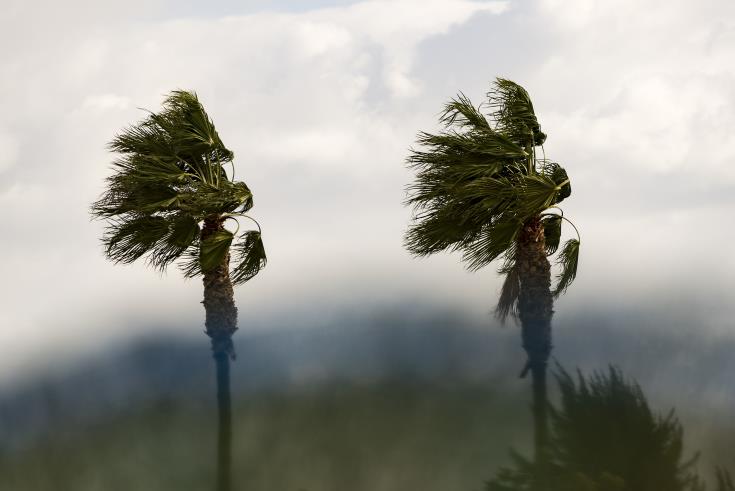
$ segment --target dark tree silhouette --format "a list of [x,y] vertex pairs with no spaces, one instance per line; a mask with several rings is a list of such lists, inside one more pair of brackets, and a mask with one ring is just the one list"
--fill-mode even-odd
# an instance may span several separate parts
[[547,256],[555,253],[559,247],[563,214],[557,205],[572,193],[566,171],[560,165],[537,155],[537,150],[547,138],[541,131],[528,92],[510,80],[497,79],[488,95],[489,119],[462,94],[447,103],[439,120],[445,127],[439,134],[420,133],[418,139],[419,149],[412,150],[408,160],[409,167],[417,172],[415,180],[409,187],[406,204],[414,207],[414,221],[404,238],[407,249],[419,257],[443,251],[461,251],[469,270],[477,270],[500,258],[504,260],[500,271],[505,277],[496,312],[503,321],[510,315],[521,320],[523,346],[529,358],[521,376],[531,371],[534,396],[535,446],[538,462],[542,462],[547,440],[546,368],[551,349],[551,320],[553,312],[553,298],[564,292],[576,276],[580,237],[566,241],[558,257],[562,268],[556,285],[552,291],[550,265]]
[[[547,481],[542,489],[551,491],[702,491],[705,485],[692,469],[697,457],[685,459],[683,449],[683,428],[672,410],[666,416],[655,414],[651,409],[639,385],[635,381],[626,380],[618,369],[610,367],[607,373],[596,373],[586,379],[580,372],[575,379],[561,368],[556,377],[561,394],[560,408],[551,410],[551,432]],[[494,480],[488,483],[486,491],[507,491],[536,490],[533,463],[514,452],[512,466],[500,470]],[[726,491],[732,483],[727,472],[719,471],[717,491]]]
[[716,471],[716,478],[717,486],[716,491],[735,491],[735,482],[732,477],[728,471],[722,468],[718,468]]
[[[106,220],[108,225],[103,241],[107,257],[117,263],[131,263],[144,257],[150,266],[162,271],[177,261],[186,277],[203,276],[206,335],[210,337],[217,375],[218,423],[218,467],[217,490],[230,490],[231,441],[230,360],[235,358],[232,336],[237,329],[237,310],[234,300],[233,286],[248,281],[267,263],[259,224],[245,213],[253,206],[253,194],[244,182],[234,180],[234,164],[230,176],[225,167],[233,162],[233,153],[224,146],[212,122],[194,92],[174,91],[164,101],[163,110],[124,130],[111,141],[109,148],[120,155],[114,164],[114,173],[108,178],[106,191],[92,207],[93,216]],[[239,218],[246,218],[257,226],[257,230],[239,231]],[[225,227],[227,220],[238,225],[234,233]],[[236,264],[230,269],[231,255]]]

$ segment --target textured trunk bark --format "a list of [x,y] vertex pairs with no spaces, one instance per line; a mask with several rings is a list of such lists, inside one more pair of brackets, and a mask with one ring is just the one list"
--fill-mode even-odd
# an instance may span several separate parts
[[[237,329],[237,310],[234,300],[234,292],[229,273],[229,253],[217,268],[204,274],[204,300],[206,333],[211,339],[212,350],[216,365],[218,414],[217,473],[216,491],[231,491],[231,431],[230,360],[235,357],[232,336]],[[201,234],[202,240],[219,231],[224,229],[222,221],[216,218],[207,218]]]
[[533,392],[533,408],[535,439],[534,443],[535,457],[540,479],[543,479],[548,447],[548,408],[546,379],[547,365],[551,350],[551,320],[553,313],[553,300],[551,292],[550,265],[545,252],[544,230],[539,216],[528,221],[523,226],[517,243],[517,264],[519,268],[520,290],[518,305],[519,315],[521,321],[523,347],[528,356],[527,369],[531,371]]

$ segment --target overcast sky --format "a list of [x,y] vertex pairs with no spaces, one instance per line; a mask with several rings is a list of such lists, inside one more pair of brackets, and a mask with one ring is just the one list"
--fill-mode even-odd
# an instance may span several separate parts
[[571,311],[596,309],[651,310],[673,319],[684,314],[700,319],[704,332],[722,333],[734,327],[731,312],[735,279],[733,216],[735,206],[735,3],[730,0],[547,0],[499,2],[453,0],[208,2],[205,9],[197,2],[32,2],[5,0],[0,20],[0,188],[2,275],[0,286],[0,343],[2,378],[36,365],[41,354],[69,355],[141,334],[142,329],[187,327],[203,319],[200,281],[184,281],[175,268],[163,277],[141,265],[116,266],[104,259],[99,241],[104,224],[89,220],[88,206],[101,194],[112,158],[104,146],[116,132],[146,115],[139,108],[157,110],[164,95],[175,88],[195,90],[236,158],[237,178],[246,181],[256,195],[253,213],[261,222],[270,263],[258,277],[236,291],[241,328],[289,316],[323,316],[408,302],[440,303],[489,316],[500,285],[492,267],[474,275],[466,272],[455,254],[417,260],[402,250],[402,237],[411,213],[401,205],[411,175],[402,164],[418,130],[435,130],[441,104],[461,90],[479,105],[495,76],[510,78],[528,88],[547,138],[546,155],[567,167],[574,193],[563,205],[583,233],[579,279],[556,307],[558,324]]

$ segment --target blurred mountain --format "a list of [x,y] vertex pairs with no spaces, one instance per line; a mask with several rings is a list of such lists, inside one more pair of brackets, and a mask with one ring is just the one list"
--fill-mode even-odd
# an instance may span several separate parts
[[[347,315],[325,325],[294,321],[299,327],[278,327],[236,334],[238,358],[232,366],[239,479],[252,483],[251,489],[425,489],[478,489],[507,458],[507,448],[528,449],[530,418],[528,381],[517,378],[524,361],[517,329],[513,325],[500,329],[488,319],[472,319],[457,313],[435,311],[420,315],[409,309],[369,316]],[[194,337],[150,337],[79,362],[76,366],[17,384],[0,394],[0,474],[15,484],[10,489],[205,489],[209,484],[214,436],[214,369],[205,335]],[[735,426],[729,416],[735,400],[732,380],[734,337],[697,337],[689,326],[638,324],[635,319],[598,316],[579,317],[555,327],[555,358],[568,368],[589,371],[615,364],[640,383],[655,409],[664,413],[674,406],[683,422],[689,449],[702,449],[704,457],[722,455],[735,441]]]
[[[492,332],[459,317],[446,314],[430,318],[409,320],[391,316],[340,323],[328,326],[241,332],[236,335],[237,360],[232,364],[233,393],[245,395],[266,391],[281,392],[325,383],[363,385],[393,380],[446,384],[474,382],[497,386],[512,382],[516,387],[515,373],[522,362],[516,349],[518,342],[509,332]],[[152,337],[103,354],[69,369],[47,374],[40,379],[28,381],[0,394],[0,447],[11,448],[59,426],[71,429],[130,408],[161,400],[209,401],[214,391],[214,369],[207,338],[203,335],[197,338],[185,337],[172,338]],[[502,366],[513,367],[503,374]]]

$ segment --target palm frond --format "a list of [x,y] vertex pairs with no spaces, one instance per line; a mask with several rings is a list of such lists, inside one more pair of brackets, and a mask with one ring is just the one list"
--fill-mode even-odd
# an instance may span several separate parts
[[471,192],[474,185],[481,184],[481,180],[486,178],[491,179],[496,176],[502,168],[502,164],[493,165],[489,164],[471,164],[467,164],[420,171],[412,184],[407,187],[408,194],[405,204],[414,206],[416,210],[429,209],[433,207],[435,203],[444,203],[453,198],[457,191]]
[[108,146],[111,151],[122,154],[135,155],[153,155],[161,157],[170,157],[175,158],[176,154],[173,141],[171,136],[167,130],[169,125],[162,126],[152,115],[135,125],[128,126],[120,133],[115,136]]
[[526,151],[503,134],[490,130],[484,131],[470,131],[466,132],[446,131],[439,134],[434,134],[422,132],[418,134],[417,143],[429,149],[429,160],[426,153],[416,152],[415,156],[409,157],[408,163],[414,166],[422,166],[426,164],[433,166],[438,163],[453,164],[462,164],[465,160],[457,157],[469,157],[476,161],[487,161],[492,158],[519,159],[528,157]]
[[435,209],[421,217],[421,219],[410,225],[404,239],[404,244],[411,253],[417,256],[426,256],[447,249],[459,248],[463,244],[471,241],[473,237],[477,235],[477,231],[482,224],[475,222],[470,214],[465,215],[459,210],[448,207]]
[[566,170],[557,163],[548,161],[542,161],[541,166],[540,173],[555,183],[559,191],[555,199],[555,204],[559,203],[571,195],[571,185]]
[[222,162],[232,160],[234,154],[224,146],[217,132],[213,123],[207,114],[195,93],[181,90],[175,90],[163,102],[164,112],[153,115],[153,119],[166,129],[171,136],[178,152],[183,155],[205,155],[213,160]]
[[155,268],[161,270],[180,257],[184,252],[198,237],[199,227],[195,219],[187,215],[180,214],[167,217],[152,215],[132,215],[117,219],[111,222],[103,239],[107,256],[115,262],[131,263],[140,258],[146,256],[148,264]]
[[93,215],[99,218],[109,218],[126,214],[150,214],[169,211],[175,206],[179,190],[165,182],[159,182],[146,180],[138,181],[129,173],[117,173],[107,179],[108,187],[105,193],[99,200],[93,203],[91,211]]
[[180,184],[191,178],[197,178],[196,175],[182,169],[175,159],[166,156],[143,154],[133,154],[129,155],[125,155],[114,163],[114,168],[118,171],[119,175],[124,175],[129,179],[141,183],[145,182],[162,183],[173,185]]
[[200,262],[200,245],[198,240],[185,250],[181,257],[181,261],[177,264],[185,278],[193,278],[203,274]]
[[486,225],[473,241],[467,244],[463,244],[463,248],[464,252],[462,258],[467,264],[467,269],[471,271],[475,271],[487,265],[497,258],[505,253],[514,244],[519,232],[521,228],[521,223],[513,218],[501,217],[493,223]]
[[550,178],[541,174],[532,174],[523,176],[519,179],[520,185],[516,188],[518,192],[518,212],[521,217],[526,218],[539,214],[557,202],[557,198],[559,190],[555,182]]
[[517,199],[520,186],[519,187],[517,178],[502,177],[480,177],[460,188],[456,189],[455,197],[464,200],[478,200],[483,202],[487,210],[496,210],[504,204],[509,204]]
[[229,251],[233,238],[232,232],[225,230],[219,230],[200,241],[199,256],[199,262],[201,271],[205,273],[213,270],[222,265]]
[[558,214],[553,216],[547,216],[542,219],[542,224],[544,228],[545,246],[547,255],[551,255],[555,253],[559,246],[561,238],[561,232],[562,218]]
[[540,129],[529,94],[523,87],[509,80],[498,78],[487,95],[489,102],[489,107],[493,110],[492,117],[500,131],[510,136],[512,140],[522,147],[540,145],[544,143],[546,136]]
[[457,97],[450,100],[445,106],[439,120],[443,124],[448,127],[456,124],[462,128],[473,129],[490,130],[490,125],[485,117],[471,102],[467,96],[460,92]]
[[558,262],[562,269],[557,278],[557,285],[554,290],[553,295],[557,297],[566,291],[576,277],[579,257],[579,248],[580,242],[576,239],[570,239],[565,244],[560,255]]
[[109,148],[120,155],[113,165],[113,174],[107,178],[106,192],[90,207],[93,217],[109,220],[109,226],[103,239],[108,257],[117,262],[131,262],[145,256],[152,267],[163,269],[181,257],[181,269],[188,278],[210,270],[224,261],[232,241],[232,234],[221,230],[201,242],[199,222],[228,214],[245,212],[253,207],[253,195],[246,184],[229,179],[224,165],[232,162],[233,154],[224,144],[195,93],[179,90],[173,92],[164,100],[162,110],[125,129],[111,140]]
[[178,214],[171,217],[168,221],[168,233],[157,243],[155,248],[153,248],[149,257],[149,263],[157,269],[162,270],[182,256],[188,248],[198,240],[200,229],[198,222],[193,216],[185,214]]
[[514,263],[510,268],[506,267],[505,279],[501,288],[501,292],[495,312],[497,317],[504,323],[508,316],[516,317],[518,300],[520,293],[520,279],[518,266]]
[[[546,137],[541,131],[528,93],[519,85],[504,79],[497,79],[488,95],[491,112],[488,119],[462,92],[446,104],[440,117],[443,130],[437,134],[422,132],[417,135],[418,148],[411,150],[407,160],[408,167],[416,172],[415,180],[407,187],[406,205],[413,207],[413,220],[405,235],[404,244],[413,255],[424,256],[444,250],[461,252],[467,269],[476,270],[505,254],[507,263],[521,225],[568,196],[571,191],[566,173],[558,164],[535,159],[535,154],[529,155],[528,147],[542,144]],[[558,248],[559,239],[554,236],[556,229],[548,228],[549,241],[547,252],[552,253]],[[557,228],[561,225],[552,219],[548,225]],[[501,273],[507,276],[511,269],[504,267]]]
[[114,221],[109,225],[103,238],[107,256],[116,263],[131,263],[149,253],[155,248],[157,243],[165,237],[169,230],[169,223],[165,218],[156,216],[140,215]]
[[267,260],[264,246],[262,240],[261,233],[257,231],[248,231],[242,235],[242,240],[234,245],[232,249],[236,265],[232,271],[232,281],[235,285],[244,283],[256,275],[260,270],[266,266]]
[[202,217],[214,214],[219,214],[248,211],[253,205],[253,198],[252,193],[245,183],[241,182],[222,181],[217,187],[204,183],[193,186],[182,192],[178,197],[177,208]]
[[224,146],[212,122],[194,93],[178,90],[171,93],[163,103],[163,111],[150,114],[145,120],[127,128],[113,139],[109,146],[112,151],[127,155],[139,157],[156,158],[174,164],[182,171],[196,174],[200,179],[215,185],[221,178],[222,165],[232,161],[233,153]]
[[716,470],[716,474],[717,486],[716,491],[735,491],[735,482],[730,474],[726,469],[717,466]]

